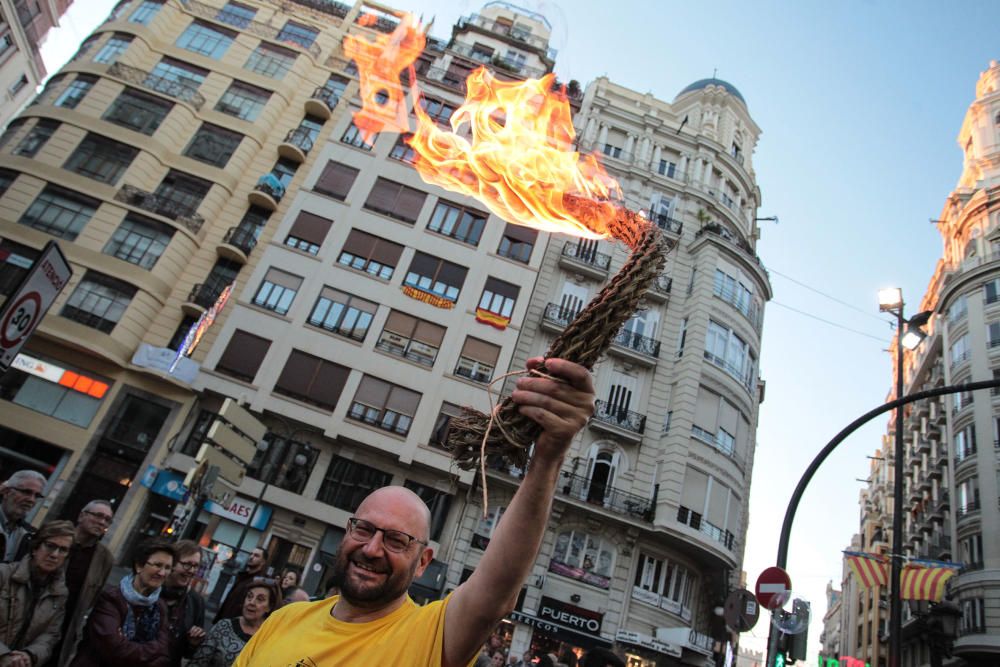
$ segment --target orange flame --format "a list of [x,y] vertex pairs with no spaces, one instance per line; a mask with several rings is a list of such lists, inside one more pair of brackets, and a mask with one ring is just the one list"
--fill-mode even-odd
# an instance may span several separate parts
[[[589,238],[609,237],[608,225],[618,214],[610,199],[621,198],[620,188],[592,155],[582,156],[571,148],[575,136],[569,104],[564,93],[551,91],[554,75],[514,82],[500,81],[482,67],[468,76],[466,100],[451,117],[452,133],[442,129],[420,108],[420,92],[412,65],[425,46],[425,33],[411,15],[401,14],[400,24],[391,35],[376,35],[374,43],[353,34],[344,39],[345,54],[356,61],[359,73],[362,109],[354,115],[355,125],[369,136],[387,128],[401,133],[410,130],[400,73],[408,69],[413,94],[416,128],[408,143],[416,153],[415,167],[423,180],[454,192],[472,196],[505,221],[542,230]],[[567,194],[593,202],[582,219],[579,206],[567,207]]]

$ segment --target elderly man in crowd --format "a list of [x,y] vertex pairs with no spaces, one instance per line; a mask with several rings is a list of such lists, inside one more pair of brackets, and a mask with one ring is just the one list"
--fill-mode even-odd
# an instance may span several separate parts
[[28,552],[28,542],[26,538],[36,531],[25,519],[39,500],[44,498],[43,490],[48,480],[35,470],[21,470],[12,474],[10,478],[0,486],[0,495],[3,499],[0,503],[0,551],[3,563],[18,560]]

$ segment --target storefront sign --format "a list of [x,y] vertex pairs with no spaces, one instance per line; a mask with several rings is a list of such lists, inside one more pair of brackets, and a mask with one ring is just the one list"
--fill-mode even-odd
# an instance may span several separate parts
[[411,286],[406,285],[402,287],[403,293],[409,297],[439,308],[446,309],[450,309],[454,308],[454,302],[434,294],[420,290]]
[[611,581],[609,577],[602,576],[581,568],[550,560],[549,570],[557,574],[579,580],[603,589],[609,589]]
[[681,657],[682,651],[680,646],[672,643],[663,641],[640,633],[624,630],[619,630],[615,637],[616,641],[649,649],[667,655],[675,657]]
[[41,378],[48,381],[101,400],[108,390],[109,385],[84,374],[68,370],[53,363],[40,360],[21,352],[13,360],[11,367],[21,371]]
[[602,623],[603,614],[562,602],[553,598],[542,596],[538,612],[539,618],[552,620],[577,630],[592,634],[599,635]]
[[140,480],[141,484],[149,489],[154,493],[161,495],[177,502],[183,502],[187,500],[188,490],[183,484],[183,475],[170,470],[160,470],[150,464]]
[[531,627],[553,638],[587,647],[601,646],[610,648],[610,642],[600,637],[578,631],[555,622],[540,618],[518,611],[512,611],[508,617],[511,621]]
[[240,498],[236,498],[225,507],[212,501],[205,501],[204,509],[214,514],[241,524],[247,524],[252,513],[254,518],[249,527],[258,530],[263,530],[267,525],[272,512],[271,508],[265,505],[259,507],[254,515],[253,511],[255,506],[255,502]]

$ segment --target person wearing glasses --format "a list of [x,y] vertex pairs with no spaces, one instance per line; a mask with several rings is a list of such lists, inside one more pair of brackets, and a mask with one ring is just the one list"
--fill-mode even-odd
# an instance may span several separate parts
[[65,579],[69,594],[63,626],[63,634],[58,649],[48,663],[49,667],[56,667],[69,664],[74,656],[76,647],[82,636],[85,620],[98,594],[105,584],[114,564],[114,559],[109,549],[99,542],[107,532],[113,519],[113,509],[111,503],[105,500],[94,500],[85,505],[78,516],[73,542],[66,566]]
[[176,560],[175,567],[167,578],[162,591],[161,597],[168,607],[170,630],[170,648],[171,666],[180,667],[184,658],[191,658],[198,647],[205,639],[205,600],[201,595],[190,589],[190,585],[201,564],[202,554],[201,548],[196,542],[189,540],[181,540],[173,545]]
[[44,498],[43,491],[48,480],[35,470],[21,470],[12,474],[10,478],[0,486],[0,495],[3,499],[0,503],[0,552],[3,562],[19,561],[27,552],[28,543],[25,538],[36,531],[25,519],[39,500]]
[[31,667],[45,662],[50,658],[61,634],[66,600],[68,593],[63,581],[62,571],[73,540],[75,529],[71,521],[54,521],[46,524],[33,535],[29,554],[17,562],[0,564],[0,632],[0,667]]
[[173,569],[175,562],[174,549],[167,543],[154,540],[141,543],[135,550],[132,560],[132,572],[124,577],[118,585],[108,585],[99,594],[87,622],[83,640],[71,665],[75,667],[124,667],[129,666],[170,667],[168,610],[160,595],[162,586]]
[[[423,574],[435,555],[429,544],[430,510],[414,492],[399,486],[382,487],[368,495],[349,519],[332,568],[332,579],[339,587],[340,595],[322,601],[290,605],[275,612],[253,637],[235,662],[235,667],[267,667],[277,665],[335,665],[342,667],[389,665],[396,667],[458,667],[472,664],[496,624],[513,609],[519,591],[533,565],[544,534],[560,469],[568,447],[594,411],[593,379],[584,367],[565,360],[546,359],[546,377],[532,374],[520,377],[511,396],[521,412],[541,426],[525,476],[508,506],[473,574],[444,599],[418,607],[406,593],[414,578]],[[538,357],[528,361],[529,371],[538,367],[543,361]]]

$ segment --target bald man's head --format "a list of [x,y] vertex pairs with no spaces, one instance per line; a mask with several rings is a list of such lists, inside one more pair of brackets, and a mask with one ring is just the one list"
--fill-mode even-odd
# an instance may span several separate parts
[[364,511],[371,506],[379,510],[387,505],[393,508],[404,520],[413,521],[409,529],[392,526],[399,530],[402,530],[425,542],[429,541],[431,514],[427,505],[418,495],[409,489],[399,486],[388,486],[376,490],[369,494],[361,504],[356,512],[357,516],[364,518]]

